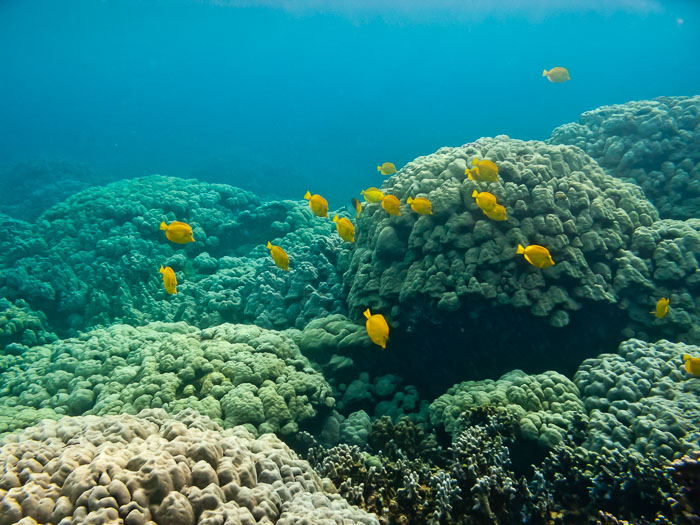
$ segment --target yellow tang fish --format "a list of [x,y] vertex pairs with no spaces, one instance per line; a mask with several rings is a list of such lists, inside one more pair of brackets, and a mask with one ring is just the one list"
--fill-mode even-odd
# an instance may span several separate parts
[[650,313],[654,314],[657,318],[661,319],[667,315],[669,307],[670,298],[662,298],[657,301],[656,305],[655,310],[651,311]]
[[484,159],[480,161],[475,157],[472,162],[474,168],[465,170],[465,174],[467,174],[469,179],[479,182],[496,182],[498,179],[498,166],[493,162],[487,159]]
[[486,211],[484,209],[484,214],[491,219],[495,221],[503,221],[507,220],[507,215],[505,207],[497,203],[492,210]]
[[280,268],[286,271],[289,271],[289,259],[287,254],[281,247],[272,245],[268,240],[267,247],[271,253],[272,258],[276,265]]
[[567,69],[563,67],[555,67],[549,70],[544,69],[542,76],[548,78],[550,82],[556,83],[560,83],[565,82],[571,79],[571,78]]
[[482,211],[487,212],[493,210],[497,203],[496,197],[492,194],[487,192],[479,192],[475,189],[472,194],[472,197],[476,199],[476,203]]
[[167,226],[165,222],[161,222],[160,229],[166,232],[166,238],[172,242],[179,244],[185,244],[189,242],[194,242],[192,229],[188,224],[178,221],[174,221]]
[[519,244],[517,248],[517,254],[523,254],[528,263],[539,268],[546,268],[555,265],[548,249],[542,246],[536,245],[530,245],[526,248]]
[[393,195],[387,195],[381,200],[381,205],[384,210],[391,215],[400,216],[401,212],[401,205],[399,199]]
[[164,268],[161,264],[159,272],[163,275],[164,288],[168,294],[176,294],[177,292],[176,288],[177,284],[177,280],[174,272],[171,267],[166,267]]
[[691,374],[696,376],[700,376],[700,358],[696,357],[692,357],[687,354],[683,355],[684,367],[687,372]]
[[328,202],[324,198],[317,194],[312,196],[308,190],[303,199],[309,200],[309,204],[312,211],[316,216],[321,217],[328,217]]
[[366,323],[366,330],[372,342],[380,346],[385,349],[389,334],[389,327],[383,315],[377,314],[372,315],[369,308],[363,313],[367,320]]
[[386,176],[389,175],[396,173],[396,168],[394,164],[390,162],[386,162],[381,165],[382,166],[377,166],[377,171],[381,172],[381,174]]
[[419,214],[424,215],[432,215],[432,206],[430,201],[426,198],[418,197],[415,199],[408,197],[407,202],[410,206],[413,211]]
[[365,201],[370,202],[380,202],[384,198],[384,194],[380,190],[375,187],[371,187],[366,190],[361,191],[361,195],[364,195]]
[[339,219],[337,214],[333,217],[333,222],[336,223],[336,227],[339,234],[342,239],[347,242],[354,242],[355,229],[354,226],[350,220],[344,217]]
[[356,217],[360,217],[359,216],[362,210],[361,202],[356,198],[353,197],[350,202],[352,206],[356,213]]

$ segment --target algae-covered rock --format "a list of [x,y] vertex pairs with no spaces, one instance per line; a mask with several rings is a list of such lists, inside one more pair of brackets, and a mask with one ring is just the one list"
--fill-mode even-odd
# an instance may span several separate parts
[[[301,353],[295,343],[287,335],[254,326],[225,324],[201,331],[184,323],[154,323],[141,327],[118,325],[85,333],[76,338],[60,340],[48,345],[29,348],[0,373],[0,397],[8,415],[0,420],[0,434],[23,427],[26,419],[16,416],[30,410],[50,410],[58,415],[107,414],[135,413],[147,408],[162,408],[171,414],[189,407],[226,426],[245,425],[254,433],[277,432],[288,434],[298,431],[300,423],[315,416],[319,407],[332,407],[334,403],[330,386]],[[29,413],[30,424],[36,420]]]
[[662,340],[654,343],[632,339],[621,343],[617,354],[604,354],[583,362],[574,378],[590,418],[586,447],[592,450],[610,449],[631,450],[643,455],[650,454],[660,455],[668,458],[677,457],[697,447],[700,424],[700,409],[697,402],[700,391],[700,382],[697,377],[690,376],[682,368],[684,354],[700,356],[700,347]]

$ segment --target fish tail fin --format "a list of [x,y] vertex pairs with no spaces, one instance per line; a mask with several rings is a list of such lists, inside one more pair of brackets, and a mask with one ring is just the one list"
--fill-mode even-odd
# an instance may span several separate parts
[[478,165],[479,161],[478,162],[478,157],[475,157],[472,162],[472,165]]
[[305,199],[309,200],[311,197],[311,195],[309,191],[307,191],[304,196],[304,200]]
[[684,362],[690,361],[691,357],[689,354],[684,354],[682,357]]
[[371,317],[370,309],[369,308],[364,312],[364,316],[368,319],[372,318]]
[[549,73],[548,70],[544,69],[542,75],[544,77],[546,77],[548,74]]
[[407,204],[412,204],[410,203],[414,202],[414,199],[413,198],[409,196],[407,199]]
[[517,248],[517,254],[523,254],[525,251],[525,249],[520,243]]
[[339,215],[335,214],[332,220],[333,220],[334,223],[337,223],[339,219],[338,220],[338,216]]
[[381,166],[378,165],[377,167],[377,171],[380,172],[381,170]]
[[160,230],[167,230],[167,224],[165,222],[161,222],[160,225]]
[[164,273],[164,271],[165,271],[163,266],[161,264],[160,266],[160,270],[159,268],[160,273]]
[[272,246],[270,241],[268,241],[266,246],[267,246],[268,249],[272,249]]
[[478,191],[476,190],[474,190],[472,194],[472,197],[475,198],[478,196]]

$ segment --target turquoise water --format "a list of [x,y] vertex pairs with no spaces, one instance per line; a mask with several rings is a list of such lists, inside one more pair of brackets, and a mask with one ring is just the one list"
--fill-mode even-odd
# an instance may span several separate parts
[[[503,134],[522,139],[546,139],[555,126],[578,119],[580,113],[604,105],[662,96],[695,94],[700,83],[698,60],[700,8],[696,2],[609,2],[595,9],[596,2],[475,2],[466,7],[454,2],[387,2],[372,3],[260,2],[206,2],[72,1],[68,6],[45,0],[30,3],[10,0],[0,3],[0,68],[3,80],[0,84],[0,170],[37,157],[85,162],[114,179],[156,173],[226,182],[288,198],[300,198],[308,188],[329,198],[333,207],[376,181],[375,165],[388,160],[399,166],[446,145],[456,146],[482,137]],[[555,66],[567,66],[574,81],[561,85],[550,84],[540,73]]]

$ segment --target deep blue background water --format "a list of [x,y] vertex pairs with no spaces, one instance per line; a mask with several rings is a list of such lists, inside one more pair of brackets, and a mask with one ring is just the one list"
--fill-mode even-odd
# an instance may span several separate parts
[[[114,0],[3,0],[0,4],[0,174],[15,162],[40,158],[73,160],[92,164],[98,173],[121,177],[158,173],[222,181],[289,198],[300,198],[307,189],[327,196],[334,208],[366,186],[382,183],[375,165],[388,160],[400,165],[445,145],[459,145],[482,136],[505,134],[522,139],[546,139],[556,125],[576,120],[581,112],[603,105],[666,95],[690,95],[700,93],[700,2],[610,0],[603,11],[586,8],[599,2],[497,1],[498,7],[454,7],[465,2],[435,1],[431,10],[420,9],[421,2],[384,2],[381,7],[371,7],[372,2],[351,2],[354,8],[319,7],[323,2],[285,2],[287,9],[248,1],[245,8],[207,2]],[[542,69],[567,66],[573,81],[555,85],[541,77]]]

